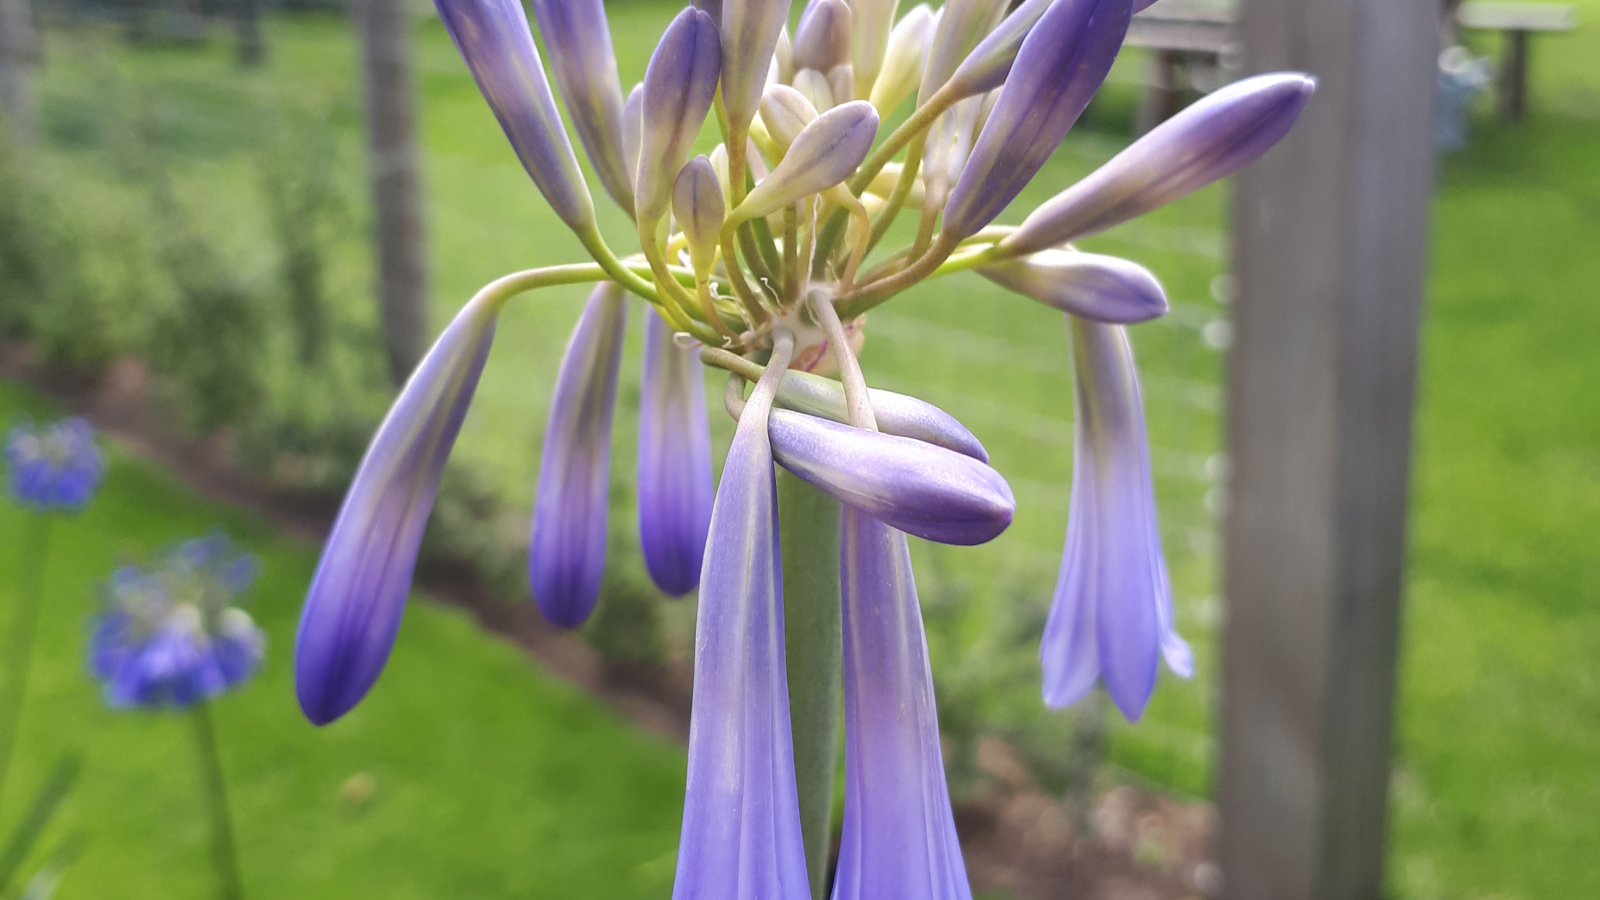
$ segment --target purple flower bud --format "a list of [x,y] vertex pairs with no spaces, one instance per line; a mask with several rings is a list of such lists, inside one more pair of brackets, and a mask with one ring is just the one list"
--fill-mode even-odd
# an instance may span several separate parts
[[900,0],[857,0],[852,9],[854,28],[851,40],[851,62],[856,90],[853,99],[869,99],[874,84],[882,68]]
[[853,173],[865,157],[877,132],[878,114],[871,104],[861,101],[851,101],[821,114],[801,131],[782,160],[768,176],[758,183],[730,217],[741,222],[769,214],[804,197],[822,192],[842,182]]
[[542,194],[561,218],[577,232],[595,228],[593,205],[584,178],[565,132],[522,7],[518,0],[435,0],[442,19],[517,154]]
[[882,115],[888,115],[919,87],[928,42],[935,22],[934,14],[926,4],[919,4],[908,12],[895,26],[890,35],[883,61],[876,77],[871,83],[869,99]]
[[1014,497],[1001,474],[973,458],[922,441],[853,427],[785,410],[774,410],[768,427],[774,456],[781,465],[829,495],[909,534],[942,543],[973,546],[994,539],[1010,525],[1015,507]]
[[[850,43],[852,31],[852,9],[841,0],[816,0],[807,6],[798,24],[792,47],[792,64],[797,70],[808,68],[825,72],[850,61]],[[841,97],[841,101],[851,97]]]
[[[914,397],[878,389],[869,389],[869,400],[881,432],[913,439],[948,449],[985,463],[989,460],[988,454],[977,438],[952,416],[933,405]],[[837,381],[823,376],[791,369],[785,376],[777,393],[777,403],[788,409],[842,423],[848,423],[848,414],[843,386]]]
[[1055,0],[1026,0],[1002,20],[962,62],[950,79],[958,96],[967,97],[988,91],[1000,86],[1005,82],[1025,38]]
[[638,493],[640,545],[650,576],[665,593],[675,596],[689,592],[698,584],[710,520],[714,495],[709,428],[705,406],[702,367],[695,350],[678,347],[671,328],[647,305],[639,420]]
[[720,34],[723,49],[721,84],[724,107],[734,133],[742,133],[757,113],[776,45],[786,21],[790,4],[789,0],[723,0]]
[[1165,656],[1169,668],[1184,678],[1193,674],[1189,646],[1174,632],[1170,588],[1160,544],[1141,399],[1131,350],[1124,327],[1090,322],[1068,316],[1075,380],[1075,451],[1068,527],[1061,572],[1041,645],[1045,703],[1056,708],[1076,702],[1102,677],[1113,701],[1129,720],[1138,720],[1155,686],[1158,656]]
[[946,83],[962,62],[1005,15],[1007,0],[949,0],[942,9],[937,26],[929,45],[919,88],[918,104],[925,102]]
[[298,701],[308,719],[319,726],[333,721],[352,709],[374,684],[394,647],[422,536],[446,460],[462,424],[491,345],[498,310],[487,302],[472,302],[456,316],[409,379],[373,439],[341,506],[307,595],[296,638],[295,675]]
[[595,288],[567,345],[554,391],[544,439],[529,554],[530,587],[539,609],[553,625],[573,629],[587,620],[598,598],[606,557],[610,440],[627,309],[625,291],[611,282],[602,282]]
[[1099,169],[1039,207],[1002,244],[1020,253],[1057,245],[1102,231],[1173,201],[1234,172],[1276,144],[1296,122],[1315,89],[1315,79],[1301,73],[1273,73],[1237,81],[1201,99],[1138,140]]
[[625,166],[621,142],[623,101],[609,29],[602,0],[533,0],[533,9],[553,62],[554,74],[581,141],[604,187],[616,202],[631,215],[633,207],[632,170]]
[[810,893],[800,824],[787,687],[781,561],[773,461],[767,437],[767,415],[778,378],[787,366],[793,341],[785,341],[774,352],[774,360],[744,408],[725,464],[714,507],[699,594],[693,699],[684,812],[673,900],[808,900]]
[[1168,311],[1168,302],[1160,283],[1148,269],[1125,259],[1064,249],[1047,249],[1022,258],[978,267],[978,273],[995,283],[1075,316],[1103,323],[1134,324],[1159,317]]
[[955,829],[942,760],[933,683],[906,535],[848,506],[843,512],[841,549],[846,753],[844,817],[833,900],[871,900],[894,897],[970,900],[971,894]]
[[673,197],[673,210],[675,218],[687,241],[692,265],[697,275],[703,277],[709,274],[713,266],[726,207],[716,171],[707,157],[702,155],[696,157],[684,166],[675,181]]
[[966,166],[944,209],[946,238],[966,238],[986,226],[1019,194],[1065,137],[1109,72],[1128,28],[1131,0],[1056,0],[1025,38],[1009,78],[973,149]]
[[667,28],[647,66],[642,103],[643,124],[638,169],[635,183],[636,217],[641,224],[657,223],[667,212],[675,179],[686,160],[715,97],[720,63],[719,41],[715,24],[703,11],[686,7]]
[[692,6],[705,12],[712,18],[714,22],[720,23],[722,18],[723,10],[723,5],[722,0],[694,0]]
[[45,425],[22,424],[12,429],[5,445],[5,457],[8,470],[8,491],[13,501],[36,512],[66,511],[77,512],[87,504],[103,477],[105,469],[104,459],[94,440],[94,428],[83,418],[73,418]]

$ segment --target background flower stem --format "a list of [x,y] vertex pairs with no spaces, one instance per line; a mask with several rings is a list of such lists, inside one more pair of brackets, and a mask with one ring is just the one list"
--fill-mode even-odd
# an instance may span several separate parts
[[201,701],[192,707],[190,714],[198,756],[212,822],[212,849],[218,884],[218,896],[226,900],[242,900],[243,894],[226,786],[209,701]]
[[788,687],[800,816],[813,900],[826,900],[836,762],[837,730],[841,697],[841,609],[839,567],[841,505],[782,468],[777,471],[780,540],[782,554]]
[[11,622],[0,705],[0,800],[2,800],[16,742],[41,605],[46,560],[49,545],[52,514],[36,513],[30,516],[24,539],[18,546],[22,556],[19,562],[19,593]]

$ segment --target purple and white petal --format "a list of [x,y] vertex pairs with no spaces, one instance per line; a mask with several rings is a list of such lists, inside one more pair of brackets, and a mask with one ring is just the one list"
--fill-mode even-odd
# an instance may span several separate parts
[[704,395],[703,368],[695,350],[677,346],[672,330],[652,308],[647,307],[640,406],[638,461],[638,494],[640,543],[646,566],[654,582],[666,593],[675,597],[691,591],[699,582],[714,497],[710,436]]

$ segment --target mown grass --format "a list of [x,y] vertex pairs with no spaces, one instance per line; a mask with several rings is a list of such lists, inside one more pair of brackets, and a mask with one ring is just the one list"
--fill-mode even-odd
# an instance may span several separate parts
[[[1600,525],[1592,356],[1600,192],[1595,179],[1600,127],[1573,114],[1600,115],[1592,58],[1600,43],[1600,0],[1582,2],[1583,30],[1535,44],[1533,121],[1519,128],[1481,120],[1472,147],[1440,170],[1421,387],[1411,576],[1404,648],[1392,881],[1400,896],[1534,898],[1594,894],[1598,882],[1583,853],[1596,845],[1600,782],[1590,761],[1600,756],[1600,621],[1594,612],[1600,581],[1590,544]],[[1016,525],[993,545],[969,550],[916,546],[924,600],[962,599],[949,643],[970,657],[935,662],[982,669],[1000,636],[1041,617],[1058,563],[1070,469],[1070,387],[1061,317],[964,274],[914,291],[870,316],[864,366],[875,385],[917,393],[960,416],[985,442],[1020,498]],[[1166,677],[1143,722],[1113,727],[1110,761],[1134,774],[1197,796],[1209,792],[1217,616],[1213,487],[1223,355],[1200,339],[1204,326],[1226,318],[1226,189],[1218,186],[1088,243],[1087,248],[1126,255],[1156,270],[1176,304],[1170,319],[1135,329],[1155,458],[1164,537],[1177,584],[1179,627],[1196,642],[1201,673],[1191,684]],[[264,102],[317,109],[339,136],[334,162],[357,210],[364,209],[355,63],[347,23],[317,17],[274,20],[271,67],[251,76],[234,71],[227,49],[114,51],[110,62],[56,52],[46,76],[44,113],[64,165],[95,190],[125,191],[103,175],[108,150],[97,86],[109,77],[138,85],[154,104],[180,186],[245,266],[265,267],[259,237],[267,231],[251,155],[251,118]],[[482,283],[508,270],[580,259],[581,250],[523,174],[441,28],[432,22],[419,28],[418,62],[429,193],[435,329]],[[459,449],[515,506],[530,507],[548,391],[584,291],[575,287],[526,298],[509,308]],[[1124,143],[1135,92],[1114,84],[1017,205],[1023,211],[1107,158]],[[625,85],[641,78],[650,47],[674,8],[640,1],[610,6]],[[437,698],[420,670],[456,673],[466,688],[482,673],[458,671],[455,657],[414,649],[415,688],[393,673],[378,695],[397,705]],[[632,470],[638,327],[632,329],[613,459],[621,483]],[[443,840],[425,867],[446,872],[454,840],[517,828],[488,811],[470,828],[418,827],[392,840]],[[1016,685],[992,685],[981,711],[1002,721],[1032,702],[1036,673],[1022,666]],[[358,239],[341,248],[331,280],[347,296],[365,295],[370,262]],[[517,705],[514,695],[484,695],[480,726],[451,715],[451,725],[499,747],[495,703]],[[625,219],[598,197],[605,231],[616,247],[632,246]],[[465,630],[446,615],[424,611],[407,626],[398,660],[425,620]],[[304,558],[282,597],[288,618],[311,557]],[[454,631],[473,656],[509,652]],[[366,861],[339,850],[327,869],[366,869]],[[510,867],[521,873],[547,864],[521,853]],[[490,838],[463,858],[489,859]],[[425,789],[449,797],[444,780]]]

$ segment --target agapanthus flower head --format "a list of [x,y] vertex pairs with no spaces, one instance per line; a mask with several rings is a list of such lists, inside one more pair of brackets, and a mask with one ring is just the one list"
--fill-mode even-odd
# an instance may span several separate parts
[[83,418],[71,418],[44,424],[22,423],[11,429],[5,446],[8,492],[13,501],[36,512],[77,512],[88,503],[103,478],[105,467],[103,455],[95,443],[95,431]]
[[[516,293],[557,283],[603,283],[582,313],[559,369],[541,463],[528,571],[539,607],[555,625],[576,626],[593,608],[604,568],[609,452],[628,294],[648,304],[639,434],[639,536],[651,577],[669,594],[700,588],[689,773],[675,897],[809,897],[786,684],[784,596],[773,466],[781,464],[843,505],[848,781],[838,896],[969,897],[941,771],[927,654],[910,567],[907,534],[962,545],[992,540],[1009,526],[1016,499],[976,437],[949,414],[911,396],[870,389],[859,361],[870,309],[927,280],[966,270],[1069,314],[1078,416],[1075,469],[1060,587],[1042,645],[1048,704],[1071,703],[1100,681],[1130,719],[1143,712],[1162,656],[1181,675],[1192,666],[1176,630],[1158,532],[1137,378],[1122,326],[1163,315],[1168,299],[1154,274],[1132,262],[1078,251],[1068,244],[1235,171],[1285,134],[1309,96],[1312,81],[1292,72],[1243,81],[1201,101],[1014,227],[994,224],[1046,163],[1102,85],[1141,0],[947,0],[939,12],[890,0],[810,0],[792,36],[788,0],[699,0],[676,16],[620,110],[601,3],[536,0],[535,9],[578,132],[608,191],[635,214],[637,253],[615,253],[592,225],[591,202],[516,0],[435,0],[463,55],[537,185],[576,233],[593,262],[513,274],[487,286],[445,331],[384,422],[351,488],[308,597],[297,642],[297,687],[305,714],[319,725],[346,713],[371,688],[393,647],[424,521],[486,356],[498,309]],[[718,485],[713,489],[701,364],[730,373],[724,405],[739,424]],[[904,210],[918,217],[914,240],[899,248],[878,250]],[[721,136],[713,151],[691,159],[694,141],[710,126]]]
[[260,568],[257,558],[233,545],[226,536],[217,533],[180,543],[150,568],[127,566],[117,570],[104,585],[105,607],[92,619],[88,653],[89,671],[102,683],[105,700],[112,708],[182,709],[217,696],[248,681],[260,667],[265,651],[265,635],[236,603],[253,582]]

